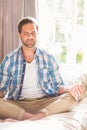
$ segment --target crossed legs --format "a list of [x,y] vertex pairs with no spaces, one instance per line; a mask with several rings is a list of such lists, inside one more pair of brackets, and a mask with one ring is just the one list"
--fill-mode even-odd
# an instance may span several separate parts
[[[2,119],[10,118],[15,119],[12,121],[18,120],[28,120],[26,119],[33,120],[37,120],[43,118],[43,117],[58,113],[69,111],[74,107],[77,102],[69,93],[65,93],[67,94],[64,94],[58,97],[47,98],[39,100],[33,101],[31,103],[31,108],[29,108],[28,104],[30,103],[25,101],[27,103],[25,104],[24,105],[24,100],[21,104],[23,105],[20,105],[20,102],[18,106],[18,101],[16,106],[16,102],[15,104],[14,101],[12,101],[10,102],[3,99],[0,99],[0,116]],[[9,120],[5,120],[7,121],[11,121],[10,119],[7,119]],[[34,114],[34,110],[36,109],[36,111]],[[28,112],[28,108],[30,109]],[[33,107],[34,104],[34,109]],[[27,108],[27,112],[26,110]],[[14,103],[11,103],[12,102]]]

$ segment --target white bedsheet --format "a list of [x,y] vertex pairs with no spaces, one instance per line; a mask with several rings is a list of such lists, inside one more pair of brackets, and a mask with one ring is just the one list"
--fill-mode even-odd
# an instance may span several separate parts
[[71,112],[62,113],[49,116],[43,119],[42,119],[35,121],[23,121],[15,122],[11,123],[11,122],[0,123],[0,130],[37,130],[35,129],[40,130],[44,130],[48,129],[53,130],[53,129],[58,130],[87,130],[87,98],[84,98]]

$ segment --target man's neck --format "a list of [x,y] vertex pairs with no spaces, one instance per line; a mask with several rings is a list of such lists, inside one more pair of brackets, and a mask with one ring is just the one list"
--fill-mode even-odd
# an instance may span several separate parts
[[36,49],[37,48],[25,48],[27,49],[23,48],[22,49],[25,61],[29,63],[31,63],[33,61]]

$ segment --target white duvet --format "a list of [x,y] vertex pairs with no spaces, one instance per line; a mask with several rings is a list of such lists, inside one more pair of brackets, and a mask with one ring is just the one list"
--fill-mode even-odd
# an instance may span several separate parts
[[11,122],[0,123],[0,130],[87,130],[87,98],[85,98],[81,101],[80,101],[78,105],[70,112],[63,113],[52,115],[43,119],[42,119],[35,121],[23,121],[15,122],[11,123]]

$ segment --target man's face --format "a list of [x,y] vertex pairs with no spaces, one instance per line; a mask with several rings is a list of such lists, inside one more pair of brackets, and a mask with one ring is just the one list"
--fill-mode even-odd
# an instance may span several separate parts
[[23,45],[29,48],[31,48],[35,47],[37,39],[37,30],[36,25],[32,23],[29,23],[22,26],[21,34],[20,32],[19,35],[19,36],[21,40]]

